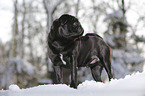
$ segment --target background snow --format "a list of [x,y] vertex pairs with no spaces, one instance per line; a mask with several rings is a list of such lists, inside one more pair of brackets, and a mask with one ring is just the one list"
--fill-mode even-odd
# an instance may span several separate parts
[[14,59],[10,59],[9,63],[9,67],[10,66],[14,64],[16,65],[16,70],[20,73],[23,71],[30,75],[33,75],[34,73],[34,66],[32,66],[32,64],[27,61],[26,61],[22,59],[12,58]]
[[54,85],[50,84],[46,85],[42,85],[30,88],[24,89],[20,89],[17,85],[13,85],[9,86],[9,90],[4,90],[0,91],[0,96],[97,96],[95,95],[100,96],[145,96],[145,73],[137,73],[133,75],[128,75],[123,79],[112,79],[111,82],[104,83],[92,81],[86,81],[79,85],[77,89],[70,88],[70,87],[64,84],[58,84]]
[[[120,78],[124,78],[126,75],[131,74],[137,71],[141,72],[143,71],[144,57],[145,57],[144,46],[145,39],[144,34],[144,25],[145,18],[144,13],[144,0],[140,1],[132,0],[125,0],[125,9],[126,11],[124,15],[121,6],[121,1],[117,0],[118,1],[110,0],[89,0],[85,2],[81,2],[84,0],[60,0],[56,1],[48,0],[52,4],[47,4],[49,8],[49,16],[51,11],[52,11],[59,1],[63,1],[61,5],[59,5],[56,11],[52,16],[53,20],[59,17],[63,13],[67,13],[71,14],[75,16],[75,6],[77,3],[77,1],[80,1],[79,7],[78,18],[84,28],[85,32],[95,32],[104,38],[105,41],[112,47],[113,51],[113,71],[115,78],[119,79]],[[19,8],[18,17],[19,30],[20,34],[16,36],[19,44],[22,39],[21,32],[21,28],[24,27],[25,31],[24,47],[25,55],[23,59],[21,57],[21,43],[15,48],[18,53],[16,57],[11,57],[12,49],[13,49],[11,45],[13,40],[12,31],[13,27],[11,26],[14,21],[12,18],[14,14],[14,4],[15,0],[11,1],[12,0],[1,0],[0,5],[0,13],[2,13],[0,20],[4,21],[0,23],[1,27],[1,34],[2,40],[0,40],[0,89],[7,89],[9,85],[15,83],[22,88],[26,88],[39,85],[39,84],[52,83],[55,81],[52,64],[50,61],[46,60],[47,56],[46,55],[46,31],[52,23],[49,19],[49,26],[46,26],[47,20],[45,11],[42,0],[29,0],[25,1],[26,5],[31,7],[26,7],[27,12],[26,13],[26,17],[25,26],[21,25],[23,17],[23,13],[24,9],[23,2],[18,0],[18,10]],[[93,80],[90,69],[86,68],[81,68],[83,69],[78,71],[78,81],[83,82],[86,80]],[[107,72],[103,71],[102,76],[103,81],[105,81],[107,77],[105,73]],[[127,45],[123,41],[124,36],[126,37],[126,41]],[[34,42],[31,47],[29,42]],[[31,12],[31,10],[37,10],[37,12]],[[30,22],[32,26],[28,27]],[[97,7],[92,7],[92,5]],[[9,30],[9,34],[7,33]]]

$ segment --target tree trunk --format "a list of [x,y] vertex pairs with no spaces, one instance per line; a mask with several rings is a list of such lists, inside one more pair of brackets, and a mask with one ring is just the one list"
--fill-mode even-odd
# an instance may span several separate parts
[[31,24],[32,23],[28,22],[28,38],[29,42],[28,45],[30,52],[30,59],[29,59],[32,64],[34,64],[34,57],[33,52],[33,48],[32,41],[33,43],[32,39],[33,33],[32,35],[31,28]]
[[17,5],[18,7],[17,0],[15,0],[14,3],[14,10],[15,8],[14,13],[14,20],[13,33],[13,38],[12,51],[12,57],[16,57],[17,53],[16,48],[17,50],[17,43],[18,29],[18,19],[17,21],[18,17],[18,10]]
[[76,9],[76,17],[78,17],[79,8],[80,0],[77,0]]
[[[43,0],[43,3],[47,17],[47,24],[46,29],[47,27],[46,32],[47,35],[50,31],[51,25],[52,25],[53,17],[54,12],[58,9],[56,8],[65,0],[58,0],[54,3],[51,3],[54,1],[50,0]],[[48,56],[48,51],[50,50],[47,50],[46,53],[45,61],[46,61],[47,70],[47,74],[48,78],[52,75],[48,73],[52,73],[50,71],[50,69],[53,69],[49,67],[53,67],[51,65],[51,63],[49,63]]]
[[100,14],[96,13],[97,10],[96,9],[95,0],[92,0],[93,5],[93,9],[94,13],[95,13],[97,14],[92,14],[94,15],[92,17],[95,15],[95,19],[95,20],[92,21],[93,25],[92,23],[93,27],[93,32],[96,33],[97,33],[97,27],[99,16],[99,15]]
[[126,12],[125,8],[125,4],[124,0],[122,0],[122,8],[123,14],[124,16]]
[[24,38],[25,34],[24,36],[25,29],[25,25],[26,17],[26,11],[25,0],[23,0],[23,16],[22,23],[22,27],[21,34],[22,32],[21,36],[22,34],[21,43],[21,53],[20,54],[21,58],[24,58],[24,40],[25,36]]

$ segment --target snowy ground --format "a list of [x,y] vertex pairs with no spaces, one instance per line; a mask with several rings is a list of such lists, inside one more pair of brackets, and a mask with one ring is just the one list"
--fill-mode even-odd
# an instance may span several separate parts
[[104,83],[106,84],[102,83],[93,81],[86,81],[79,85],[77,89],[70,88],[70,87],[64,84],[60,84],[54,85],[51,84],[47,85],[43,85],[30,88],[25,89],[21,89],[16,85],[11,85],[9,88],[9,90],[0,90],[0,96],[145,96],[145,73],[137,73],[135,74],[130,76],[130,75],[127,76],[123,79],[118,79],[120,80],[114,79],[110,81],[112,82]]

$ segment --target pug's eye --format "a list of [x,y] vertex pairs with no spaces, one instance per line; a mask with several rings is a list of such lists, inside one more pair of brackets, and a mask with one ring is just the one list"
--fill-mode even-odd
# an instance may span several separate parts
[[74,21],[73,26],[77,26],[77,23],[75,22]]

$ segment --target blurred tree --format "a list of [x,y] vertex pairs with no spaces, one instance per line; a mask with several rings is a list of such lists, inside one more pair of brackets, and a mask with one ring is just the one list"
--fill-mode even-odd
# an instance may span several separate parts
[[[123,0],[119,2],[119,0],[117,0],[118,10],[114,10],[111,14],[108,14],[107,18],[105,20],[108,24],[108,28],[106,32],[104,33],[105,39],[105,40],[113,49],[113,67],[114,73],[116,78],[120,78],[125,76],[127,74],[131,74],[133,72],[140,71],[144,70],[142,69],[143,65],[144,59],[138,52],[138,49],[134,48],[133,45],[130,44],[127,38],[127,33],[130,25],[129,25],[127,20],[126,17],[126,13],[129,9],[129,7],[125,6],[125,1]],[[133,32],[129,33],[132,34],[133,34]],[[128,6],[130,6],[129,4]],[[131,37],[130,39],[132,39]]]
[[[65,0],[58,0],[54,1],[50,0],[43,0],[43,3],[47,17],[47,22],[46,29],[47,27],[46,32],[46,34],[48,34],[50,30],[52,24],[53,18],[53,14],[54,16],[55,11],[57,11],[57,7]],[[48,53],[49,49],[48,51],[47,49],[45,59],[47,67],[47,75],[49,79],[51,75],[52,80],[53,79],[53,75],[51,74],[54,74],[52,70],[52,65],[53,64],[49,63],[48,57]]]
[[26,15],[26,7],[25,0],[23,0],[22,9],[23,7],[22,13],[23,17],[22,21],[22,25],[21,34],[20,33],[21,37],[20,35],[21,39],[21,47],[20,50],[21,48],[20,53],[21,58],[24,58],[24,49],[25,51],[24,46],[25,48],[24,42],[25,36],[24,31],[25,33],[25,29]]
[[43,0],[44,7],[46,12],[47,18],[47,33],[49,33],[51,25],[52,25],[53,16],[54,12],[58,9],[56,8],[65,0],[58,0],[54,1],[50,0]]
[[77,0],[76,6],[75,10],[76,8],[75,13],[76,11],[75,16],[78,17],[79,10],[80,0]]
[[[142,71],[142,67],[144,62],[144,59],[141,54],[144,54],[144,47],[145,37],[137,34],[145,25],[145,19],[144,12],[135,6],[139,5],[131,3],[136,0],[116,0],[118,1],[110,0],[112,1],[104,0],[88,0],[84,2],[83,0],[51,0],[24,0],[18,1],[20,0],[14,0],[13,3],[14,12],[12,36],[12,41],[5,43],[0,42],[0,86],[8,88],[9,84],[16,83],[23,88],[46,83],[52,83],[54,77],[52,65],[48,59],[48,55],[46,51],[47,48],[46,43],[47,34],[48,34],[52,23],[55,18],[57,18],[63,14],[66,13],[76,16],[79,20],[83,26],[86,32],[87,31],[101,34],[104,33],[104,39],[113,49],[113,68],[116,78],[123,78],[126,74],[130,74],[137,71]],[[92,78],[89,69],[82,68],[82,70],[78,72],[78,76],[79,82],[83,82],[85,80],[91,80]],[[135,24],[129,23],[128,20],[128,15],[130,10],[137,13],[138,17]],[[64,74],[66,82],[69,83],[69,74],[69,70],[65,70],[63,74]],[[51,74],[46,74],[49,72]],[[51,75],[53,77],[48,77]],[[11,44],[11,46],[7,45]]]
[[[5,78],[0,79],[3,81],[4,79],[6,83],[2,83],[3,86],[8,87],[9,85],[10,84],[15,83],[19,85],[21,87],[29,87],[33,85],[35,85],[39,83],[38,78],[41,77],[38,73],[37,73],[35,73],[36,69],[37,71],[41,70],[40,65],[42,62],[43,58],[41,59],[40,60],[40,56],[43,56],[43,51],[41,51],[44,47],[44,38],[41,37],[43,32],[44,32],[44,27],[43,29],[41,18],[39,19],[38,17],[41,11],[39,10],[39,6],[38,6],[34,4],[38,3],[33,0],[30,0],[26,2],[27,1],[23,0],[23,2],[19,2],[19,4],[17,0],[14,0],[14,23],[13,29],[12,42],[10,48],[9,47],[10,51],[9,60],[8,59],[4,68],[7,70],[4,74]],[[33,80],[34,80],[37,82],[29,83]],[[7,56],[4,57],[7,58]],[[31,66],[33,65],[34,67]],[[25,57],[24,55],[25,53]]]
[[[119,10],[115,10],[112,14],[109,14],[106,20],[108,20],[108,24],[109,22],[108,26],[109,30],[105,32],[107,33],[113,36],[114,36],[114,41],[115,45],[111,44],[113,45],[110,44],[111,47],[114,48],[121,49],[126,47],[126,38],[128,23],[126,19],[125,12],[126,14],[126,10],[124,6],[125,6],[124,1],[125,0],[122,0],[122,3],[117,5],[119,5]],[[118,1],[117,3],[119,3]]]
[[14,3],[14,19],[13,32],[13,37],[12,50],[12,57],[16,57],[17,55],[17,47],[18,33],[18,4],[17,0],[15,0]]
[[101,18],[102,14],[103,14],[107,13],[105,11],[107,10],[104,10],[105,4],[104,2],[99,2],[95,0],[91,0],[92,2],[92,7],[91,5],[92,12],[95,14],[90,14],[90,18],[93,29],[93,32],[96,33],[98,32],[98,26],[99,28],[98,22],[99,24],[99,19]]
[[7,76],[6,71],[7,73],[7,69],[8,65],[7,67],[9,56],[9,42],[5,43],[2,43],[1,39],[0,42],[0,89],[5,89],[7,84],[7,78],[6,78]]

